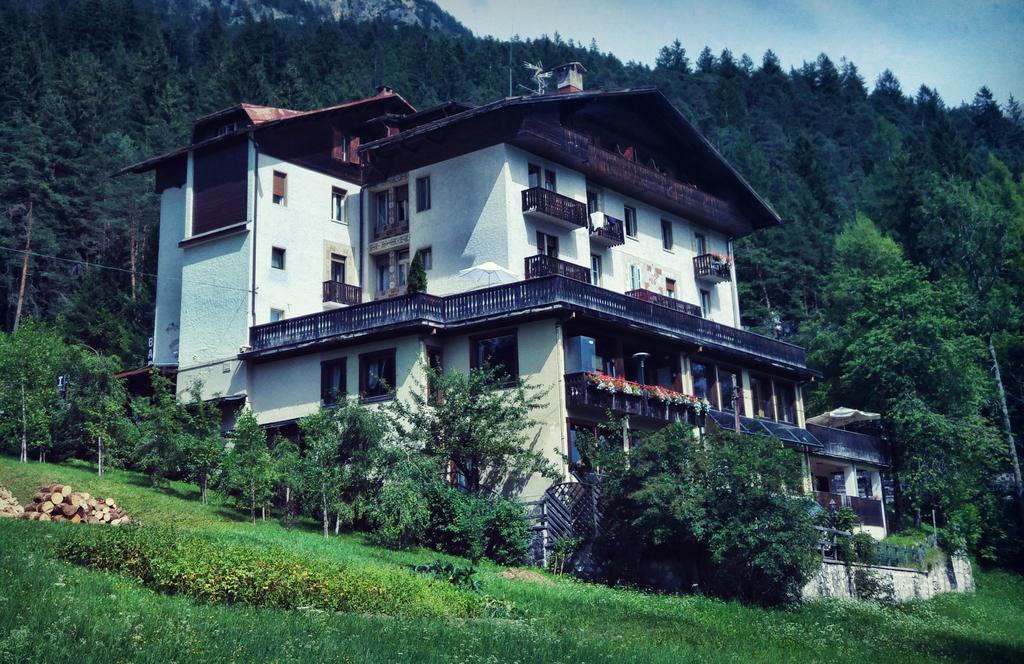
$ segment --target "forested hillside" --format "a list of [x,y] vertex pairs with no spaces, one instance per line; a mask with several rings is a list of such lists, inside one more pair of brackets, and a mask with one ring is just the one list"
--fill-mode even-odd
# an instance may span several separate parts
[[[1012,539],[1010,431],[1024,430],[1024,334],[1019,306],[1024,288],[1024,111],[1015,99],[998,99],[982,87],[971,104],[949,108],[935,86],[905,91],[890,73],[866,82],[853,63],[825,55],[786,72],[774,55],[715,54],[697,44],[666,44],[653,68],[554,37],[508,43],[458,32],[391,23],[223,18],[194,2],[181,12],[140,0],[54,0],[44,3],[5,2],[0,9],[0,224],[0,290],[6,330],[12,328],[22,298],[23,316],[54,322],[67,337],[131,365],[142,364],[151,324],[157,202],[148,178],[108,176],[125,164],[186,143],[191,122],[197,116],[240,101],[307,109],[367,95],[386,83],[420,108],[448,99],[481,103],[509,94],[508,64],[513,61],[514,90],[529,79],[522,60],[552,65],[579,59],[588,68],[588,89],[656,85],[693,120],[787,221],[783,227],[743,240],[736,249],[747,325],[808,345],[826,380],[810,399],[811,410],[840,404],[882,410],[907,443],[895,451],[912,493],[903,504],[914,510],[935,507],[962,520],[975,545],[1003,546]],[[18,298],[25,248],[30,248],[24,297]]]

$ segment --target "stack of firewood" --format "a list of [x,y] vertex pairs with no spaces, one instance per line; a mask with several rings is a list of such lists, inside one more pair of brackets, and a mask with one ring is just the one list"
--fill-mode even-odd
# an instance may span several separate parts
[[42,485],[30,504],[25,507],[23,517],[30,520],[81,523],[119,525],[129,523],[131,519],[116,503],[113,498],[103,498],[83,492],[74,492],[69,485]]
[[24,510],[16,498],[7,488],[0,486],[0,518],[6,517],[9,518],[17,518],[21,516]]

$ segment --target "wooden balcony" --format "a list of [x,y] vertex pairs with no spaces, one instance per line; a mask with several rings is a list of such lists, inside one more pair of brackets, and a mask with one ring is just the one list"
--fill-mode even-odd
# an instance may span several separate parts
[[610,324],[663,337],[672,341],[700,345],[708,352],[721,352],[743,362],[766,365],[807,375],[805,352],[801,347],[624,295],[557,274],[441,297],[424,294],[407,295],[345,307],[252,327],[250,331],[250,349],[240,355],[244,358],[267,357],[306,351],[314,346],[331,345],[353,338],[393,330],[409,333],[424,330],[458,330],[490,320],[508,321],[520,317],[536,316],[540,310],[556,315],[560,312],[601,319]]
[[527,279],[556,275],[562,276],[585,283],[590,283],[590,270],[586,267],[545,255],[533,255],[525,258],[525,275]]
[[887,445],[884,440],[875,436],[808,423],[805,428],[814,435],[825,447],[817,453],[829,456],[849,460],[868,463],[879,466],[889,466],[891,462],[890,453]]
[[598,245],[607,247],[618,246],[624,244],[624,222],[601,212],[597,212],[590,215],[591,222],[590,235],[592,245]]
[[626,292],[627,295],[643,301],[652,303],[694,316],[703,317],[703,313],[700,307],[697,305],[673,298],[645,289],[635,289]]
[[322,287],[322,292],[323,302],[328,302],[349,305],[354,305],[362,303],[362,292],[360,287],[335,281],[324,281]]
[[522,210],[524,214],[541,218],[572,230],[588,227],[588,214],[586,204],[576,200],[541,187],[535,187],[522,191]]
[[837,509],[844,506],[851,508],[865,526],[884,527],[883,504],[881,500],[848,496],[844,494],[815,491],[814,496],[817,503],[826,510]]
[[409,224],[407,220],[402,222],[397,222],[381,226],[375,225],[373,232],[373,241],[381,240],[399,236],[409,232]]
[[694,257],[694,261],[695,279],[716,283],[731,281],[731,268],[729,263],[721,258],[713,254],[703,254]]
[[749,228],[750,223],[736,206],[688,183],[681,182],[654,168],[631,160],[616,152],[598,146],[587,136],[551,122],[540,120],[527,120],[516,137],[526,148],[541,154],[553,153],[569,159],[574,167],[593,179],[627,195],[663,208],[698,222],[732,234]]
[[588,380],[586,372],[566,374],[565,380],[567,405],[571,408],[584,408],[591,409],[603,419],[604,413],[611,411],[618,414],[670,422],[685,422],[694,423],[692,413],[685,405],[664,403],[652,397],[607,392],[599,389]]

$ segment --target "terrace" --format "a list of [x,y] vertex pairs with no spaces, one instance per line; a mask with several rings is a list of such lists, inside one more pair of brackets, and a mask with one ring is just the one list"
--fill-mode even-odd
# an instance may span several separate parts
[[[425,294],[407,295],[370,302],[251,327],[249,347],[239,357],[252,359],[306,351],[312,347],[336,345],[360,336],[392,330],[411,332],[418,330],[455,330],[491,321],[554,315],[579,315],[701,347],[707,352],[724,352],[735,358],[803,375],[812,375],[806,368],[805,350],[800,347],[653,303],[601,288],[561,274],[550,274],[512,283],[441,297]],[[526,274],[531,274],[530,265],[539,263],[536,256],[526,258]]]

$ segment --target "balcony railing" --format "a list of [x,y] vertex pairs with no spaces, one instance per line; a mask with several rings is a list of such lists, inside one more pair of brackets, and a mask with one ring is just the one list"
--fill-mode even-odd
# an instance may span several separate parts
[[747,225],[747,220],[733,205],[690,184],[681,182],[649,166],[635,162],[615,152],[598,146],[587,136],[550,122],[540,121],[526,121],[520,133],[524,137],[542,141],[541,145],[552,147],[574,159],[582,169],[599,179],[607,180],[626,193],[656,204],[666,202],[675,207],[677,212],[700,222],[738,227]]
[[699,345],[709,352],[720,351],[741,359],[773,364],[799,371],[806,371],[805,352],[801,347],[644,301],[559,275],[554,275],[440,297],[423,294],[409,295],[371,302],[252,327],[250,331],[250,348],[243,356],[262,355],[322,342],[334,341],[391,327],[423,326],[454,329],[476,324],[487,318],[535,314],[537,310],[576,312],[676,340]]
[[330,302],[349,305],[353,305],[361,303],[362,299],[362,292],[360,287],[335,281],[323,281],[323,302]]
[[818,504],[826,510],[837,509],[843,506],[850,507],[858,517],[864,525],[882,527],[884,523],[883,514],[883,504],[881,500],[851,496],[845,494],[815,491],[814,497]]
[[620,414],[672,422],[693,422],[691,412],[685,405],[664,403],[653,397],[615,393],[600,390],[587,379],[587,372],[566,374],[565,381],[567,403],[569,407],[584,407],[593,408],[603,413],[610,411]]
[[546,255],[533,255],[525,258],[525,275],[527,279],[556,275],[562,276],[585,283],[590,283],[590,270],[585,267]]
[[588,214],[586,204],[542,187],[533,187],[522,192],[522,210],[524,214],[531,214],[539,216],[570,229],[574,229],[588,226]]
[[883,466],[891,465],[890,453],[884,440],[875,436],[807,423],[806,428],[824,445],[824,449],[816,453]]
[[373,240],[380,240],[398,236],[409,232],[409,223],[407,219],[406,221],[396,222],[384,225],[375,225],[373,232]]
[[700,317],[704,316],[701,308],[697,305],[673,298],[645,289],[635,289],[626,292],[626,295],[643,301],[652,303],[691,315]]
[[603,213],[598,212],[591,215],[591,227],[590,234],[592,243],[607,246],[618,246],[624,244],[624,223],[620,220]]
[[703,254],[694,257],[695,278],[717,283],[731,280],[731,270],[729,262],[713,254]]

